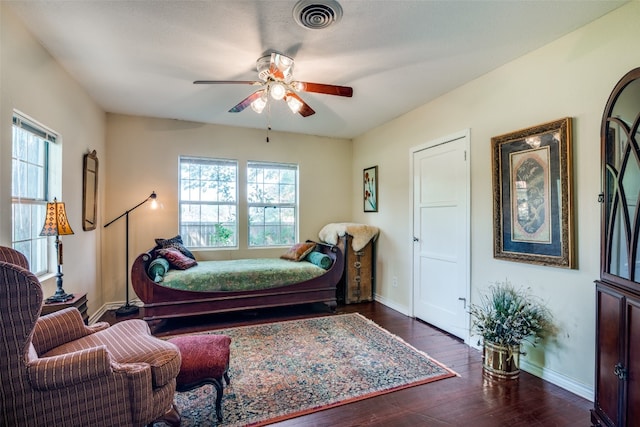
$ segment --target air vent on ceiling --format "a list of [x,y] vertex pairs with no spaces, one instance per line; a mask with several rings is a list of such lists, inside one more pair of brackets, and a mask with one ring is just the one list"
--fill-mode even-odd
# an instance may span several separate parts
[[311,29],[324,29],[340,21],[342,14],[342,8],[338,2],[334,0],[300,0],[294,7],[293,12],[293,16],[295,20],[300,26]]

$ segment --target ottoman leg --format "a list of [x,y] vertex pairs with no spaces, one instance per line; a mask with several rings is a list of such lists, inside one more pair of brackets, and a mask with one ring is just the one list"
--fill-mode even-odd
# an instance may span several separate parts
[[228,374],[228,370],[225,370],[225,371],[223,375],[224,378],[227,386],[228,385],[230,384],[230,379]]
[[215,378],[210,380],[216,389],[217,393],[215,404],[215,409],[218,421],[221,422],[223,420],[221,404],[222,404],[223,392],[223,384],[221,380]]

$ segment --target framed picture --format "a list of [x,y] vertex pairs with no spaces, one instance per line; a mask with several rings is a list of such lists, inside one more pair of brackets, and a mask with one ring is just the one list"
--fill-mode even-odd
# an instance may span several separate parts
[[378,212],[378,166],[374,166],[363,170],[363,190],[364,208],[364,212]]
[[494,241],[494,258],[499,259],[575,269],[572,196],[571,117],[491,138],[492,154]]

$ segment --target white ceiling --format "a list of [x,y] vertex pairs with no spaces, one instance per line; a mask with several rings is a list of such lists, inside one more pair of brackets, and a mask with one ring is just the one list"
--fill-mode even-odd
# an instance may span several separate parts
[[46,48],[107,112],[176,119],[263,129],[267,127],[267,116],[257,114],[249,108],[240,113],[228,113],[230,108],[256,89],[247,85],[192,85],[193,80],[256,80],[255,61],[264,53],[276,50],[295,58],[295,80],[354,87],[353,99],[305,92],[300,95],[317,113],[307,118],[291,114],[284,104],[271,109],[270,124],[273,130],[336,137],[352,138],[405,113],[449,91],[606,14],[626,2],[611,0],[500,0],[450,0],[446,1],[414,0],[339,0],[343,10],[343,19],[331,28],[311,31],[296,24],[291,13],[297,0],[245,0],[180,1],[176,0],[6,1]]

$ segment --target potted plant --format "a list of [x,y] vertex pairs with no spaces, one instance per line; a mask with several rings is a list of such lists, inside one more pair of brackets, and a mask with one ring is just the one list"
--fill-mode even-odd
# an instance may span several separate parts
[[516,379],[519,374],[519,357],[521,353],[521,345],[523,341],[528,341],[533,345],[546,334],[553,330],[551,313],[545,305],[537,298],[531,294],[529,289],[515,289],[509,281],[495,283],[490,288],[490,293],[481,297],[479,304],[473,304],[469,307],[472,318],[472,331],[482,338],[483,350],[483,370],[485,374],[491,377],[503,379]]

